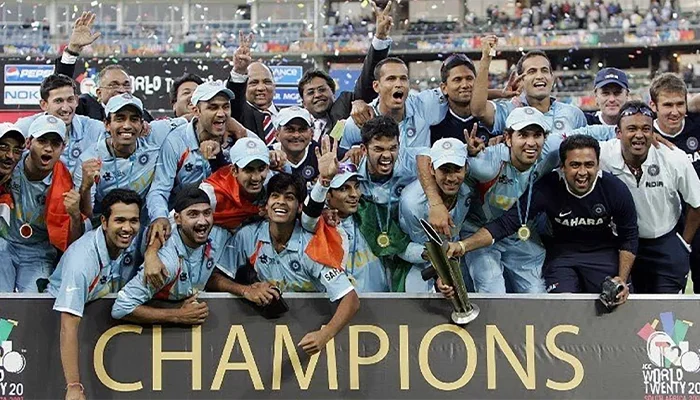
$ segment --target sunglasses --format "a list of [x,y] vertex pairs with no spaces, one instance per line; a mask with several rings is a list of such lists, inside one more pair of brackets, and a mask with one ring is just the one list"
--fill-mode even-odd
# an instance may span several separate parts
[[620,111],[620,118],[629,116],[637,114],[641,114],[652,118],[656,118],[654,111],[648,106],[644,104],[638,105],[633,104],[625,107]]
[[346,173],[356,173],[358,170],[356,165],[352,163],[340,163],[338,167],[338,175]]

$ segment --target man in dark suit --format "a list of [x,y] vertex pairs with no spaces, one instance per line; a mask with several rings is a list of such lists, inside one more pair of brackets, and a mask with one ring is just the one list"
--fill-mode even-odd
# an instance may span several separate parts
[[[79,102],[75,112],[76,114],[90,117],[101,121],[105,121],[104,105],[114,96],[125,93],[131,93],[132,89],[131,77],[122,65],[114,64],[103,68],[97,75],[97,99],[89,94],[83,94],[79,96]],[[84,12],[75,22],[68,46],[64,50],[62,57],[57,59],[55,73],[74,77],[77,60],[83,48],[91,44],[99,38],[101,33],[91,31],[95,18],[95,14],[90,12]],[[154,119],[146,110],[143,119],[149,122]]]
[[[315,139],[320,139],[321,134],[328,134],[339,119],[346,119],[350,116],[353,101],[360,100],[371,102],[377,95],[372,86],[374,68],[377,63],[388,56],[391,41],[388,37],[393,21],[390,15],[390,5],[383,10],[375,8],[376,22],[376,32],[364,63],[361,75],[357,81],[353,92],[341,92],[335,100],[335,83],[325,72],[317,70],[307,71],[300,81],[298,86],[303,105],[314,116]],[[245,36],[240,34],[240,45],[234,56],[234,67],[226,86],[236,94],[236,98],[232,102],[232,117],[262,138],[269,145],[275,141],[275,133],[272,118],[277,112],[277,108],[273,103],[275,84],[270,69],[262,63],[251,63],[250,48],[252,41],[252,35]]]

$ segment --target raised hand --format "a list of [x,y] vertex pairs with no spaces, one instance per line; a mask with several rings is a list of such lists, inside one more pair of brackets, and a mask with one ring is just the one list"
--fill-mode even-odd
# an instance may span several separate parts
[[470,133],[467,129],[464,129],[464,133],[468,151],[469,156],[474,157],[485,148],[485,144],[483,139],[479,138],[476,134],[478,129],[478,124],[474,123]]
[[481,39],[482,49],[482,60],[490,60],[496,56],[496,49],[498,38],[494,35],[488,35]]
[[502,91],[502,98],[507,98],[519,96],[523,88],[522,85],[522,81],[525,75],[524,73],[519,75],[517,73],[514,69],[511,73],[507,84]]
[[376,38],[382,40],[386,40],[393,26],[393,18],[391,15],[392,1],[390,0],[382,11],[373,0],[371,3],[374,11],[375,17],[375,27],[376,25],[375,36]]
[[89,159],[82,163],[82,173],[83,177],[81,185],[81,191],[89,190],[99,179],[102,163],[100,159]]
[[337,157],[337,151],[338,141],[333,141],[332,144],[329,136],[326,135],[322,137],[320,146],[315,148],[316,157],[318,161],[318,167],[320,179],[329,181],[333,179],[338,172],[339,163]]
[[254,39],[254,34],[252,33],[245,35],[241,29],[239,32],[239,46],[234,53],[234,59],[233,63],[235,72],[242,75],[246,75],[248,67],[252,61],[251,51],[251,47]]
[[77,217],[80,216],[80,205],[81,195],[74,189],[67,192],[63,193],[63,199],[64,205],[68,214],[73,217]]
[[96,17],[94,13],[86,11],[75,21],[71,35],[69,40],[68,49],[69,50],[76,53],[80,53],[84,47],[93,43],[101,36],[101,32],[93,32],[92,27]]

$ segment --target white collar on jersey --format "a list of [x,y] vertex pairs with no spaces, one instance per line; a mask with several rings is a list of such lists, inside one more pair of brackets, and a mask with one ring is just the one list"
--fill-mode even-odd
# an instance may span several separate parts
[[469,121],[473,119],[474,118],[471,114],[469,117],[464,118],[458,115],[450,108],[449,107],[449,112],[457,119],[464,123]]
[[567,191],[573,196],[579,199],[581,199],[585,197],[589,194],[593,192],[596,186],[598,179],[603,177],[602,170],[599,169],[593,182],[588,192],[582,195],[578,195],[573,192],[570,187],[566,179],[563,171],[561,167],[557,169],[560,179],[564,181]]
[[682,133],[685,127],[685,117],[682,121],[682,124],[680,129],[677,133],[673,134],[668,134],[661,130],[658,124],[658,119],[655,119],[653,123],[654,128],[663,136],[672,138],[676,137]]
[[595,115],[599,120],[603,126],[615,126],[615,124],[609,124],[604,121],[601,111],[597,111],[595,114]]

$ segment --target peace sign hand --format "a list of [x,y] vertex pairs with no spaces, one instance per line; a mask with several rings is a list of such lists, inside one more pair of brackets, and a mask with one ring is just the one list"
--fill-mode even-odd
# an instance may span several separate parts
[[474,123],[470,133],[467,129],[464,129],[464,133],[468,151],[469,156],[472,157],[476,156],[479,153],[484,150],[485,146],[484,140],[476,136],[478,128],[478,124]]
[[318,166],[320,178],[323,180],[331,180],[338,174],[339,163],[337,157],[337,151],[338,141],[331,142],[329,135],[324,135],[321,140],[321,145],[315,148],[316,157],[318,161]]
[[522,81],[525,75],[524,73],[519,75],[517,73],[514,69],[511,73],[507,84],[502,91],[502,98],[507,98],[516,97],[520,95],[523,89],[522,85]]
[[373,0],[371,3],[374,11],[375,17],[375,23],[376,27],[375,36],[378,39],[383,40],[387,39],[393,25],[393,18],[391,15],[391,11],[392,1],[390,0],[382,11]]
[[68,50],[79,54],[84,47],[93,43],[101,36],[101,32],[92,32],[92,26],[95,20],[96,16],[93,12],[83,12],[79,18],[75,21],[69,41]]
[[239,32],[239,46],[234,54],[234,59],[233,64],[235,72],[242,75],[246,75],[248,67],[252,61],[251,51],[251,47],[254,39],[254,34],[252,33],[245,35],[241,29]]

